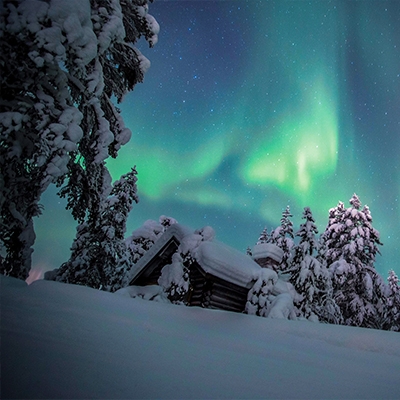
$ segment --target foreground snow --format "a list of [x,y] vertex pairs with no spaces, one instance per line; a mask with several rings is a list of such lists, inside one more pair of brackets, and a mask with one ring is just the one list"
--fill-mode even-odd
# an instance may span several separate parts
[[2,367],[1,398],[104,398],[178,398],[182,399],[239,398],[399,398],[400,337],[397,333],[296,321],[275,320],[227,312],[185,307],[130,298],[77,286],[48,281],[37,281],[27,287],[24,282],[1,276],[1,361]]

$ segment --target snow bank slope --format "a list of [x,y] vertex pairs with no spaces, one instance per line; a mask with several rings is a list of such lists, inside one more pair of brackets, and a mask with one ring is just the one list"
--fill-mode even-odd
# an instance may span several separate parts
[[1,398],[130,398],[176,398],[184,399],[197,398],[287,398],[399,398],[398,380],[400,367],[400,335],[395,333],[294,321],[274,320],[239,314],[185,307],[128,298],[87,288],[48,281],[36,281],[29,287],[15,279],[1,277],[1,359],[2,367]]

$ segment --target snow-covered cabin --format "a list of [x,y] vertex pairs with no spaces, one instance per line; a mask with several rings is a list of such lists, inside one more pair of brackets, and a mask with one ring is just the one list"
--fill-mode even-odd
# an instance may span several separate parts
[[215,240],[211,240],[211,234],[202,230],[201,234],[179,224],[175,224],[170,227],[165,232],[132,268],[129,279],[130,285],[143,286],[159,284],[159,279],[165,266],[170,265],[174,254],[179,251],[190,251],[194,260],[190,267],[189,274],[189,288],[185,301],[186,305],[240,312],[245,310],[249,292],[258,278],[263,267],[274,269],[275,264],[279,263],[282,257],[281,250],[275,246],[270,244],[257,245],[253,249],[253,258],[233,248]]

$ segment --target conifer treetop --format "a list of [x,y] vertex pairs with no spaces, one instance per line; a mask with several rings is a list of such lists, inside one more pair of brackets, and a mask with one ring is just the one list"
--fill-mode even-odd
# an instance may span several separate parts
[[257,242],[257,244],[267,243],[269,238],[268,232],[266,226],[261,233]]
[[357,195],[354,193],[352,197],[349,201],[350,203],[353,207],[354,208],[358,210],[360,209],[361,205],[361,203]]

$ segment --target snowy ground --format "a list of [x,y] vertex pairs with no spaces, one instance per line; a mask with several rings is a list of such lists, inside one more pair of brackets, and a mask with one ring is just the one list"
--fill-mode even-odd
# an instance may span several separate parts
[[191,308],[124,297],[83,287],[47,281],[37,281],[27,287],[24,282],[1,276],[1,398],[66,398],[70,399],[85,398],[158,398],[191,399],[236,398],[296,398],[307,399],[346,398],[369,399],[400,398],[400,335],[397,333],[296,321],[276,320],[220,311]]

